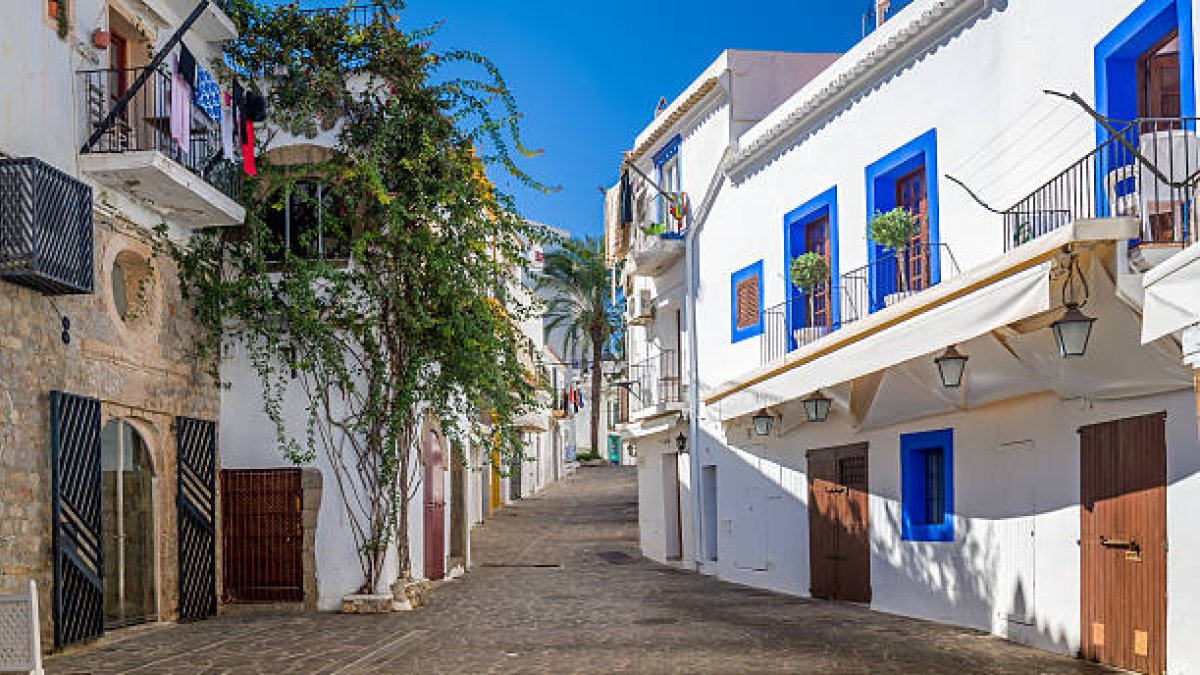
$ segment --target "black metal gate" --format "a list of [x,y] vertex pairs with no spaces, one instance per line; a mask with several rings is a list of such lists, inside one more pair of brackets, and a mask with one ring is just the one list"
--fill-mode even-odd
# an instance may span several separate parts
[[177,504],[178,521],[179,617],[181,621],[198,620],[215,615],[217,610],[215,563],[215,525],[216,427],[215,422],[177,416],[175,424],[178,465]]
[[103,572],[103,553],[101,539],[100,401],[54,390],[50,395],[54,582],[53,595],[54,645],[58,648],[99,637],[103,633],[104,615]]

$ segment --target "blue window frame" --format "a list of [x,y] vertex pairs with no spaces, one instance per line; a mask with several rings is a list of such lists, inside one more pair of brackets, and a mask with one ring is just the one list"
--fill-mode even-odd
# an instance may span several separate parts
[[828,231],[831,291],[830,308],[832,329],[840,326],[840,295],[836,287],[839,271],[837,192],[836,185],[787,213],[784,218],[785,257],[784,261],[785,295],[789,301],[786,306],[788,331],[786,338],[789,351],[796,349],[794,331],[805,326],[808,318],[806,310],[807,302],[805,295],[791,283],[789,271],[792,261],[810,248],[807,239],[807,225],[823,218],[828,218]]
[[[936,129],[931,129],[889,153],[866,168],[866,210],[868,219],[878,211],[886,212],[896,207],[896,181],[923,166],[925,177],[928,227],[928,241],[931,246],[940,242],[938,207],[937,139]],[[885,277],[876,274],[876,261],[887,254],[884,248],[868,240],[868,263],[869,311],[874,312],[884,307],[884,297],[898,290],[894,277]],[[940,255],[930,254],[929,259],[929,285],[940,283]]]
[[[681,144],[681,135],[676,135],[657,151],[652,158],[656,171],[656,182],[663,191],[670,192],[681,192],[681,172],[680,161],[678,156]],[[656,200],[656,209],[658,222],[666,224],[668,219],[666,200],[660,194]]]
[[[1181,102],[1181,112],[1184,117],[1195,117],[1194,38],[1192,28],[1192,4],[1190,0],[1181,2],[1174,0],[1146,0],[1096,45],[1094,57],[1096,109],[1100,114],[1122,120],[1132,120],[1138,116],[1137,63],[1139,57],[1173,30],[1178,29]],[[1098,142],[1107,141],[1107,133],[1097,124]]]
[[763,300],[763,261],[760,260],[731,274],[731,342],[735,343],[762,334],[763,330],[762,304]]
[[910,541],[950,542],[954,540],[953,437],[952,428],[900,435],[901,463],[901,487],[902,539]]

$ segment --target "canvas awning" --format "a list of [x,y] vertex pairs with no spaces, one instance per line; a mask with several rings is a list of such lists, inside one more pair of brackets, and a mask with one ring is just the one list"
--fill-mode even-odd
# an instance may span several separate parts
[[797,401],[815,391],[840,386],[939,351],[952,344],[962,344],[1035,317],[1043,319],[1061,305],[1050,276],[1051,261],[1068,245],[1119,240],[1136,236],[1138,225],[1135,219],[1081,220],[1023,245],[998,258],[874,314],[789,354],[783,361],[760,368],[715,389],[704,398],[723,422],[745,416],[763,408]]
[[638,439],[669,431],[678,425],[682,418],[681,413],[674,413],[628,424],[620,428],[620,435],[623,440]]
[[1146,273],[1143,280],[1145,291],[1141,340],[1144,344],[1200,322],[1200,244],[1193,244]]

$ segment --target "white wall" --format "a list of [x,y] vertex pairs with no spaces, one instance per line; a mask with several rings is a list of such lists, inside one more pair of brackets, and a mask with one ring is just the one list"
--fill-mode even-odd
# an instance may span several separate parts
[[[730,345],[730,273],[761,259],[764,264],[764,308],[785,302],[786,285],[783,218],[789,211],[837,185],[840,274],[867,263],[865,167],[930,129],[937,129],[937,170],[961,179],[996,208],[1007,208],[1095,147],[1095,123],[1075,104],[1042,94],[1044,88],[1078,92],[1090,101],[1094,95],[1093,46],[1139,4],[1134,0],[1047,2],[1012,0],[937,45],[934,50],[836,110],[809,135],[784,142],[764,160],[752,163],[724,185],[697,238],[699,281],[697,299],[699,349],[706,365],[701,374],[703,390],[759,366],[759,342],[755,337]],[[961,268],[966,269],[1003,253],[1002,219],[978,206],[963,190],[941,177],[939,184],[940,241],[948,244]]]

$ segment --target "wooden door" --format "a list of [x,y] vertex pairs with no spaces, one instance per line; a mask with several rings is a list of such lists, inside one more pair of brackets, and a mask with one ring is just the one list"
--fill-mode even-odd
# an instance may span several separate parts
[[[1181,87],[1177,31],[1172,31],[1139,58],[1138,69],[1138,112],[1140,117],[1159,118],[1179,118],[1181,114]],[[1158,126],[1170,128],[1171,124],[1167,122]]]
[[466,503],[467,475],[465,463],[465,456],[461,448],[452,449],[451,466],[451,509],[450,556],[459,564],[465,563],[467,523]]
[[810,593],[815,597],[865,603],[871,600],[869,530],[868,525],[868,456],[866,443],[849,446],[812,450],[808,454],[809,496],[809,530],[811,581]]
[[1157,674],[1166,671],[1166,469],[1165,414],[1155,414],[1082,427],[1080,433],[1081,499],[1081,618],[1082,650],[1084,658],[1130,670]]
[[297,468],[278,469],[222,469],[220,473],[222,506],[223,592],[224,603],[299,602],[303,600],[303,529],[302,516],[303,496],[301,470]]
[[[823,216],[805,225],[805,253],[811,252],[823,256],[832,274],[832,265],[830,253],[829,230],[829,216]],[[832,317],[830,309],[829,284],[825,285],[810,292],[806,305],[806,309],[810,314],[805,320],[805,326],[830,326]]]
[[445,497],[444,475],[445,471],[444,456],[441,439],[436,432],[431,429],[425,432],[424,451],[425,455],[424,470],[424,565],[425,577],[430,580],[438,580],[445,576]]
[[[925,166],[923,165],[896,180],[896,205],[907,210],[917,218],[919,226],[917,232],[912,238],[899,264],[903,265],[908,291],[924,290],[930,285],[929,261],[930,253],[927,188]],[[897,278],[897,289],[905,290],[904,286]]]

